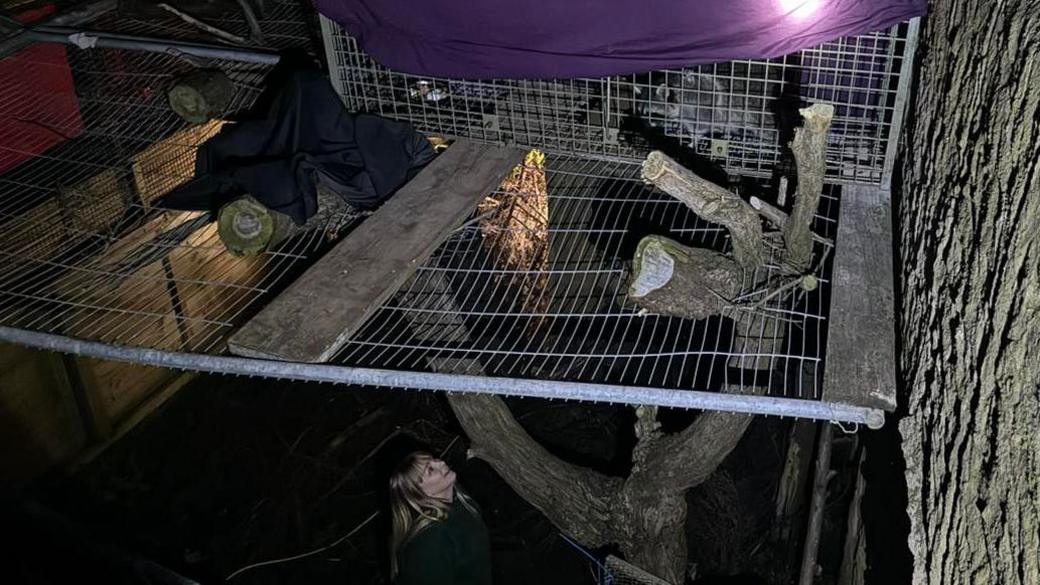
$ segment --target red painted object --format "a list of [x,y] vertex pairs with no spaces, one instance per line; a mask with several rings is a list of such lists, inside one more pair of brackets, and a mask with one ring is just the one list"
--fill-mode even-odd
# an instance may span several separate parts
[[[57,44],[34,44],[0,61],[0,174],[5,172],[63,142],[80,135],[84,129],[73,79],[69,66],[65,46]],[[53,13],[46,7],[18,16],[20,22],[34,22]]]

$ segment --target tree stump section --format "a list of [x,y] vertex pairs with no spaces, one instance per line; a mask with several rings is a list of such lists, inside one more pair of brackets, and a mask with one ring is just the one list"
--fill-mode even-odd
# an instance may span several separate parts
[[719,314],[724,306],[724,302],[737,296],[742,286],[742,269],[733,259],[711,250],[687,247],[661,236],[647,236],[638,243],[628,284],[628,296],[641,307],[655,313],[679,316],[690,319],[700,319]]
[[316,213],[303,224],[299,226],[287,215],[271,210],[251,196],[247,195],[234,200],[224,205],[218,213],[218,233],[222,243],[229,252],[236,256],[252,256],[270,249],[299,233],[334,226],[338,219],[359,214],[356,209],[336,194],[319,185],[318,190],[318,204]]
[[179,77],[168,93],[169,106],[182,118],[191,124],[200,124],[219,117],[230,103],[235,91],[234,83],[220,70],[196,70]]

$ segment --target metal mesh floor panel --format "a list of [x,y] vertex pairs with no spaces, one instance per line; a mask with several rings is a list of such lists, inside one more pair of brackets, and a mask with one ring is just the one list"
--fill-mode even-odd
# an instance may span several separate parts
[[[620,130],[622,79],[448,84],[452,102],[427,100],[417,79],[384,72],[396,88],[389,93],[359,81],[353,99],[369,100],[382,113],[411,119],[427,130],[462,136],[479,126],[481,139],[546,145],[547,198],[516,204],[492,226],[483,207],[450,237],[335,358],[337,364],[416,372],[435,370],[519,379],[584,382],[681,390],[738,390],[751,386],[766,387],[774,396],[819,399],[829,291],[828,264],[824,264],[816,291],[782,298],[756,313],[694,321],[643,313],[624,297],[628,264],[642,235],[665,235],[689,245],[727,250],[726,231],[695,216],[676,200],[642,183],[634,158],[645,143],[628,142]],[[165,94],[173,79],[194,66],[172,55],[109,49],[80,50],[39,43],[6,59],[18,74],[0,80],[0,113],[11,121],[0,140],[0,325],[117,345],[213,355],[223,354],[227,337],[306,268],[359,218],[346,215],[256,257],[238,258],[225,252],[213,225],[197,214],[160,209],[155,200],[193,175],[196,148],[220,129],[223,121],[190,126],[170,110]],[[268,66],[214,61],[236,84],[226,115],[248,108],[259,97]],[[821,202],[815,230],[833,239],[841,188],[829,185]],[[774,257],[761,274],[746,276],[750,284],[778,274]],[[775,325],[785,334],[779,346],[764,339]],[[510,193],[489,193],[506,202]],[[734,323],[744,323],[740,341]]]
[[[222,122],[190,126],[169,109],[165,92],[173,78],[192,66],[172,56],[108,49],[79,52],[57,45],[36,45],[47,50],[24,51],[11,57],[43,82],[0,85],[0,113],[23,122],[0,142],[0,162],[6,170],[0,177],[0,323],[16,327],[126,345],[198,352],[220,352],[223,339],[283,280],[298,273],[309,256],[327,241],[324,229],[284,243],[280,248],[256,257],[236,258],[225,252],[214,226],[198,214],[159,209],[154,200],[193,176],[196,147],[218,131]],[[237,87],[227,112],[248,108],[258,96],[267,67],[225,62],[218,63]],[[40,152],[41,131],[61,137],[60,143]],[[336,229],[350,223],[351,217],[335,218]],[[69,84],[54,83],[65,75]],[[31,102],[44,106],[26,110]]]
[[750,60],[597,79],[515,80],[466,80],[418,76],[392,71],[373,61],[337,24],[322,17],[322,27],[332,80],[351,109],[369,111],[408,121],[427,132],[568,152],[638,159],[661,137],[675,139],[720,162],[731,174],[768,177],[785,158],[784,148],[798,119],[797,108],[811,102],[827,102],[837,106],[828,149],[828,177],[838,183],[883,184],[894,154],[889,142],[897,138],[907,83],[900,80],[901,69],[916,41],[916,28],[905,23],[886,31],[839,39],[798,53],[771,60]]
[[[735,348],[732,319],[726,317],[696,321],[643,313],[625,298],[626,274],[635,246],[642,235],[663,234],[685,244],[724,250],[729,242],[724,229],[701,220],[675,199],[642,183],[638,165],[566,156],[548,158],[548,216],[516,218],[490,235],[477,220],[467,223],[442,245],[392,301],[386,304],[334,359],[337,363],[381,368],[425,370],[435,365],[446,371],[509,377],[702,390],[765,385],[776,395],[818,399],[829,280],[823,273],[820,288],[799,298],[794,294],[760,314],[747,316],[751,333],[765,330],[766,321],[777,319],[787,334],[779,352],[758,339]],[[817,233],[833,236],[837,213],[837,188],[827,187],[815,225]],[[731,358],[743,356],[764,365],[765,377],[727,365]],[[517,265],[511,249],[525,239],[536,252],[525,255],[526,265]],[[775,257],[760,274],[746,276],[749,283],[778,275]],[[531,207],[515,206],[512,214],[532,215]],[[511,237],[509,249],[496,245],[496,238]]]

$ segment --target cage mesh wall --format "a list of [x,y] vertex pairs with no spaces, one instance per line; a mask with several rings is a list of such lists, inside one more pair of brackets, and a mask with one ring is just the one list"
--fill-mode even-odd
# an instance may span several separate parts
[[515,80],[464,80],[411,75],[389,70],[372,60],[337,24],[323,17],[322,26],[331,76],[350,108],[410,121],[426,132],[557,150],[566,153],[638,158],[662,139],[674,139],[721,163],[730,174],[768,177],[779,164],[786,164],[784,148],[798,119],[797,108],[811,102],[829,102],[837,107],[828,149],[828,179],[837,182],[881,185],[886,179],[886,159],[895,156],[888,142],[898,136],[900,113],[907,89],[899,74],[915,39],[916,29],[905,23],[888,30],[839,39],[777,59],[742,61],[597,79]]
[[[35,43],[3,57],[0,63],[0,256],[0,324],[116,344],[205,353],[222,351],[224,338],[326,243],[328,230],[316,230],[256,257],[236,258],[225,251],[212,224],[202,214],[160,209],[155,200],[194,175],[196,147],[221,130],[223,120],[192,126],[170,110],[166,93],[178,76],[202,65],[224,71],[236,89],[222,117],[247,111],[261,94],[269,66],[227,61],[180,58],[174,54],[103,48],[83,50],[61,44]],[[140,18],[111,11],[84,26],[91,29],[202,42],[208,38],[172,15]],[[307,23],[314,16],[295,2],[273,4],[260,20],[270,44],[290,49],[312,43]],[[212,21],[240,34],[248,28],[238,14]],[[327,228],[343,227],[355,218],[339,217]]]
[[[674,199],[639,180],[638,150],[648,145],[623,134],[624,83],[632,105],[640,82],[652,93],[665,71],[646,78],[531,82],[426,80],[390,73],[364,60],[352,72],[336,66],[330,73],[342,86],[347,102],[415,122],[421,129],[497,142],[509,141],[540,146],[549,152],[544,164],[545,189],[537,193],[493,192],[333,359],[336,364],[413,372],[446,371],[504,378],[581,382],[619,387],[740,392],[754,386],[774,396],[819,400],[830,287],[830,261],[817,266],[820,288],[803,294],[781,296],[745,316],[733,311],[701,322],[647,314],[627,300],[624,289],[635,243],[645,234],[665,235],[687,244],[728,251],[726,230],[700,219]],[[0,144],[0,325],[117,345],[213,355],[225,354],[225,338],[296,277],[359,217],[344,216],[255,257],[237,258],[226,252],[207,217],[156,207],[157,198],[193,176],[196,149],[225,123],[187,124],[168,108],[166,93],[175,78],[198,64],[174,55],[114,49],[81,50],[61,45],[35,44],[3,59],[0,78]],[[235,83],[236,93],[223,118],[247,110],[262,92],[268,66],[213,60]],[[827,237],[834,237],[841,189],[830,184],[821,201],[814,230]],[[748,283],[779,275],[775,256]],[[749,180],[744,187],[766,198],[765,181]],[[735,159],[737,141],[729,141],[731,164],[751,165],[751,158]],[[286,46],[305,42],[297,32],[287,32]],[[169,21],[170,31],[191,39],[192,33]],[[662,133],[683,134],[682,126],[661,125]],[[325,38],[346,47],[353,41],[335,34]],[[814,251],[819,261],[831,248],[819,243]],[[359,52],[339,52],[346,58],[365,60]],[[442,88],[452,96],[431,99]]]

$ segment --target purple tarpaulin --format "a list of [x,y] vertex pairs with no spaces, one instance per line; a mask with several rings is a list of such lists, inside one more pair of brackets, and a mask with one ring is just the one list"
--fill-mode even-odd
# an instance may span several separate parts
[[924,13],[927,0],[436,0],[314,0],[319,11],[342,25],[379,63],[403,72],[422,75],[467,78],[516,78],[595,77],[750,58],[773,58],[840,37],[882,29]]

